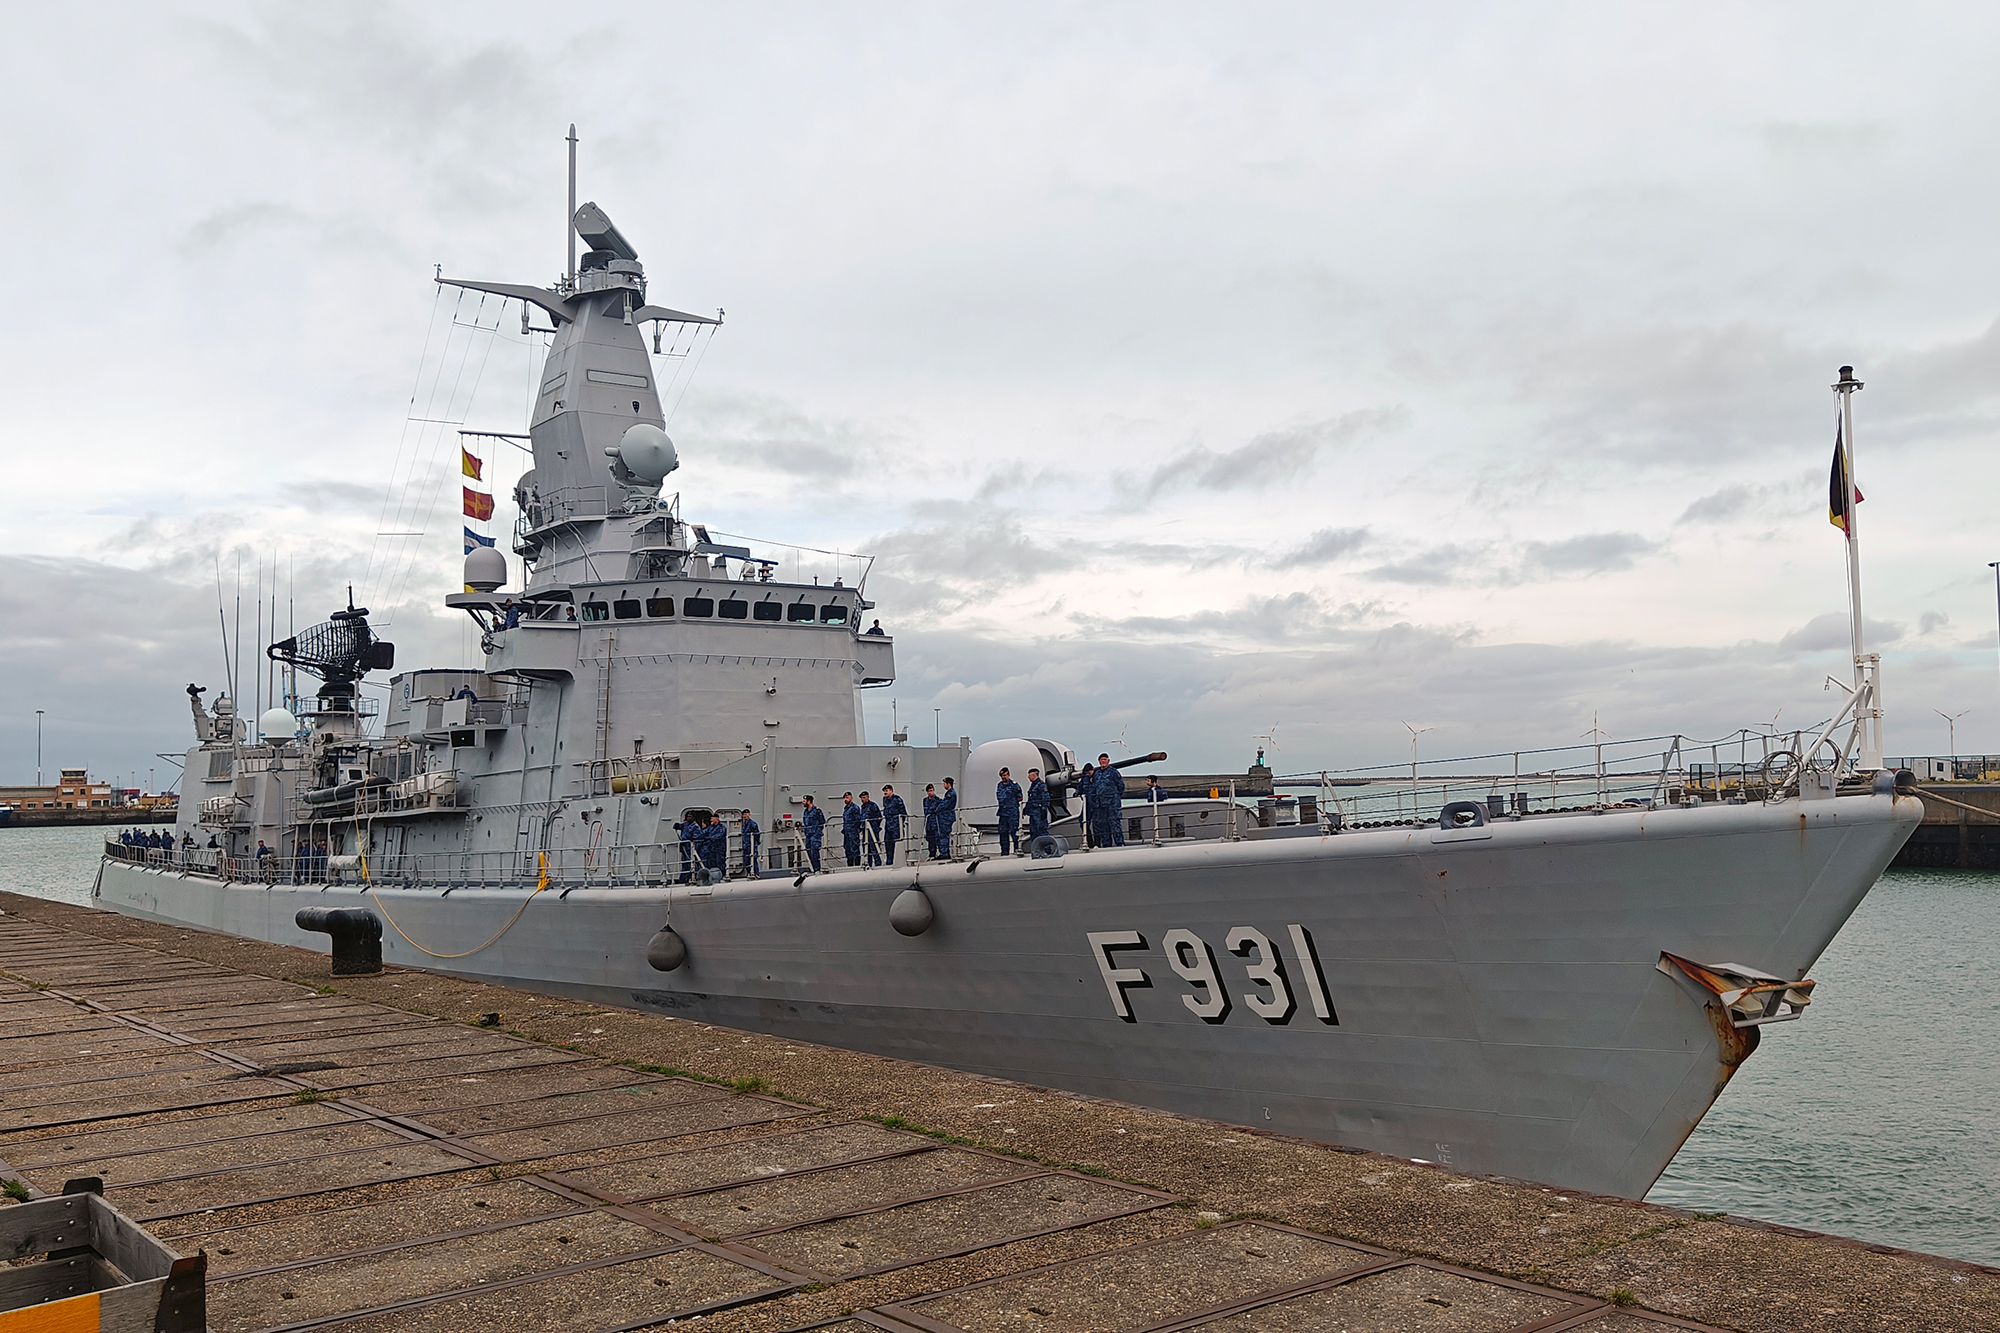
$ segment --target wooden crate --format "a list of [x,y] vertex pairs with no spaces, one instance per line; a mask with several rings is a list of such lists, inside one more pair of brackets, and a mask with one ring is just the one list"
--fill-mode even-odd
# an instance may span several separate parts
[[0,1267],[0,1333],[205,1333],[205,1254],[182,1258],[103,1200],[99,1180],[71,1181],[63,1193],[0,1209],[0,1257],[12,1262],[37,1255],[33,1262]]

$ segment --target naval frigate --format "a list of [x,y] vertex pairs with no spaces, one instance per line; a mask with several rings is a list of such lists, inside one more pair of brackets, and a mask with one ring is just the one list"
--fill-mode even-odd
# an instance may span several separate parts
[[[1581,809],[1460,801],[1357,828],[1329,805],[1270,828],[1228,799],[1132,817],[1125,846],[1093,846],[1071,802],[1078,756],[1048,738],[867,745],[860,700],[895,677],[895,637],[870,630],[866,581],[786,579],[782,554],[711,531],[663,489],[678,462],[644,333],[717,321],[650,303],[639,254],[596,204],[575,202],[572,166],[570,264],[555,286],[438,278],[548,316],[553,331],[527,430],[534,463],[515,488],[514,568],[497,549],[472,550],[453,607],[479,624],[481,669],[395,669],[394,651],[355,605],[266,649],[271,660],[324,683],[255,720],[189,686],[196,741],[187,752],[174,850],[106,844],[95,904],[134,916],[325,950],[328,937],[301,927],[301,909],[349,907],[379,923],[387,962],[955,1068],[1493,1174],[1641,1198],[1772,1023],[1798,1018],[1812,997],[1808,971],[1921,818],[1921,803],[1884,774],[1817,757],[1748,797],[1591,802]],[[849,866],[809,845],[804,810],[887,785],[913,799],[902,839]],[[993,789],[1001,765],[1048,774],[1055,826],[1029,848],[1002,855]],[[951,777],[967,800],[935,842],[924,839],[915,795]],[[728,832],[725,856],[681,833],[713,824]],[[386,704],[359,686],[389,673]]]

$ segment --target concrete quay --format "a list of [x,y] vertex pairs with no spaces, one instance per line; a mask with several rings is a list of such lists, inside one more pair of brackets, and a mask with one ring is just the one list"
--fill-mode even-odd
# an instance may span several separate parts
[[178,1250],[208,1252],[210,1326],[235,1330],[624,1330],[698,1318],[707,1330],[972,1333],[1342,1330],[1346,1333],[1734,1330],[2000,1330],[2000,1270],[1776,1227],[1501,1181],[977,1076],[397,968],[369,977],[332,977],[327,956],[0,893],[0,1173],[46,1193],[77,1176],[102,1176],[107,1199]]

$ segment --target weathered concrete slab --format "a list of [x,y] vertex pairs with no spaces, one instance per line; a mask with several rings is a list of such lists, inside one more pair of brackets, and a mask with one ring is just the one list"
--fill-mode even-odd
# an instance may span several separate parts
[[[103,1173],[115,1200],[179,1246],[212,1254],[211,1322],[220,1333],[297,1324],[367,1330],[618,1330],[701,1314],[710,1333],[807,1329],[1034,1330],[1524,1330],[1657,1333],[1663,1328],[2000,1330],[2000,1284],[1991,1270],[1758,1226],[1504,1182],[1004,1082],[400,969],[365,978],[331,978],[324,956],[0,895],[0,965],[27,983],[0,980],[0,1153],[33,1188]],[[188,1042],[149,1056],[110,1043]]]

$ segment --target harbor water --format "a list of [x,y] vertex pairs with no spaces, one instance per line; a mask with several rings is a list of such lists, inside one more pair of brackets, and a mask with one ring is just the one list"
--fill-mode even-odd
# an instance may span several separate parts
[[[1821,985],[1806,1019],[1767,1028],[1760,1045],[1648,1197],[1656,1203],[1740,1215],[1979,1262],[2000,1264],[2000,874],[1892,869],[1876,886],[1812,972]],[[0,890],[87,905],[104,829],[88,828],[0,828]]]

